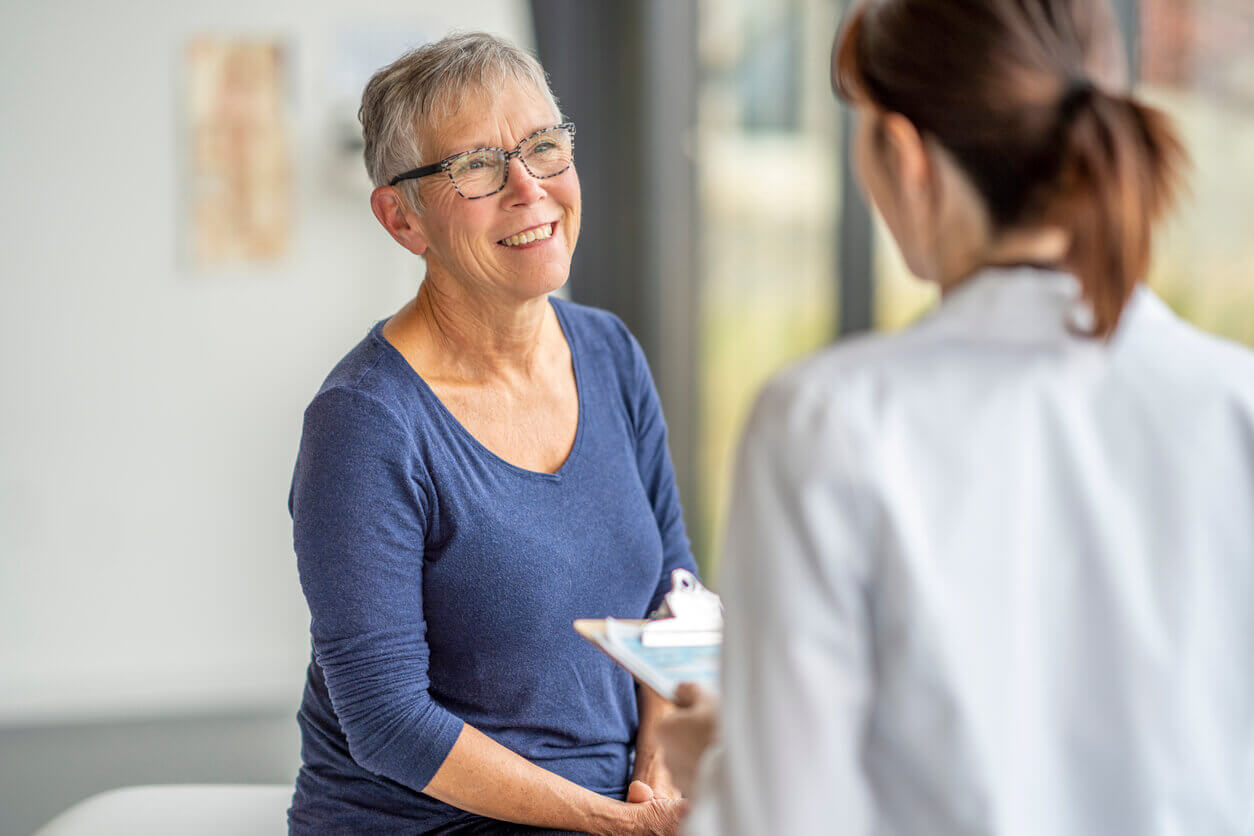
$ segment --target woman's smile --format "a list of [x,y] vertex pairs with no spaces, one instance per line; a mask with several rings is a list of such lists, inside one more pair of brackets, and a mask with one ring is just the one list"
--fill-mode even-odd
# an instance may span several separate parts
[[497,244],[508,249],[531,249],[541,246],[550,240],[558,225],[558,221],[551,221],[529,227],[498,241]]

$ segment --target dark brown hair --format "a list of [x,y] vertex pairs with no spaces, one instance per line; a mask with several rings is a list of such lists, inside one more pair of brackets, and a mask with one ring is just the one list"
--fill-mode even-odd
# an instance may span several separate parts
[[1148,267],[1153,225],[1170,206],[1186,154],[1169,118],[1122,92],[1123,53],[1112,12],[1103,0],[869,0],[856,9],[836,38],[832,63],[832,85],[841,98],[902,115],[952,154],[984,198],[996,231],[1026,224],[1052,224],[1067,229],[1073,237],[1066,267],[1078,277],[1094,313],[1093,336],[1107,337],[1115,330],[1127,301]]

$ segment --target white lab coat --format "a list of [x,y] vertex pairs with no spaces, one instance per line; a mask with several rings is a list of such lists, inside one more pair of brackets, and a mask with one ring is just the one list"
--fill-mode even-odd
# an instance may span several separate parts
[[755,408],[741,450],[727,533],[721,589],[727,612],[723,681],[722,750],[706,756],[686,831],[689,836],[805,836],[809,834],[983,834],[1081,836],[1254,834],[1254,353],[1199,332],[1178,318],[1147,288],[1138,289],[1111,344],[1073,335],[1078,284],[1069,276],[1026,268],[982,272],[952,292],[932,315],[903,334],[856,339],[822,352],[769,384]]

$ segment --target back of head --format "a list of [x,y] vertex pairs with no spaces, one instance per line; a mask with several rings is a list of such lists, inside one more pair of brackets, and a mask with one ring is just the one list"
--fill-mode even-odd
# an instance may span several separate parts
[[1112,334],[1130,295],[1148,268],[1153,226],[1170,205],[1185,152],[1167,117],[1128,94],[1124,54],[1112,11],[1104,0],[869,0],[857,8],[838,37],[833,54],[833,84],[841,97],[902,115],[952,154],[985,200],[995,232],[1031,225],[1058,226],[1071,234],[1066,266],[1079,278],[1094,315],[1094,335]]

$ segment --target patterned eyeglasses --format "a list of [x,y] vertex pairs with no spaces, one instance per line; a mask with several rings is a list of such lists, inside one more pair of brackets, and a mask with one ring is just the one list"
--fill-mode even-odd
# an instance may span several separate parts
[[389,182],[393,186],[404,180],[417,179],[442,172],[447,173],[457,192],[464,198],[477,199],[490,196],[502,190],[507,183],[510,158],[518,157],[531,176],[538,179],[554,177],[566,171],[573,163],[573,141],[575,126],[573,122],[565,122],[556,126],[539,130],[523,139],[511,152],[498,147],[479,148],[453,155],[440,161],[398,175]]

